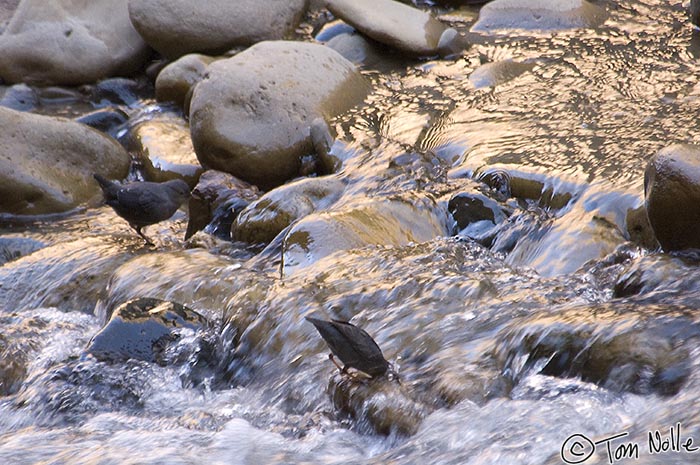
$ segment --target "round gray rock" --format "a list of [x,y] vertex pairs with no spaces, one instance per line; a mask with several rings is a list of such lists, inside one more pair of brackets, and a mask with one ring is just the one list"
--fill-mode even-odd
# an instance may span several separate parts
[[494,0],[481,7],[478,21],[473,25],[471,30],[475,32],[489,33],[505,30],[544,30],[548,31],[592,27],[602,24],[607,16],[606,11],[599,6],[584,0]]
[[203,2],[194,2],[190,0],[129,0],[129,14],[135,27],[152,47],[167,57],[172,58],[195,52],[210,54],[222,53],[236,46],[248,46],[261,41],[280,39],[292,33],[298,24],[306,8],[307,0],[210,0]]
[[[328,0],[327,7],[336,17],[341,18],[368,37],[409,54],[420,56],[427,56],[440,54],[445,55],[455,53],[466,47],[466,42],[453,30],[434,18],[428,13],[407,5],[391,0]],[[448,41],[441,41],[441,37],[449,30]]]
[[258,44],[231,58],[211,63],[208,74],[194,89],[190,106],[190,125],[193,144],[202,166],[227,172],[267,190],[299,175],[301,164],[300,158],[314,151],[309,127],[316,118],[327,120],[346,111],[363,100],[371,88],[352,64],[336,52],[322,45],[298,42],[272,41]]
[[129,154],[113,139],[85,125],[61,118],[30,114],[0,107],[0,156],[0,212],[16,214],[42,214],[66,211],[86,201],[99,193],[99,188],[92,178],[94,171],[111,178],[122,178],[127,175],[130,162]]
[[700,248],[700,146],[685,144],[674,144],[659,151],[650,161],[646,169],[644,183],[648,218],[658,241],[666,251],[694,248]]
[[133,27],[129,19],[126,0],[92,0],[88,2],[81,0],[22,0],[0,39],[0,77],[9,82],[24,82],[43,85],[57,84],[64,85],[75,85],[94,82],[105,77],[132,74],[142,67],[148,55],[148,47]]
[[188,54],[173,62],[166,66],[158,75],[155,82],[155,87],[156,99],[159,101],[171,101],[182,107],[185,101],[185,98],[191,87],[201,80],[204,76],[208,65],[217,58],[199,54]]

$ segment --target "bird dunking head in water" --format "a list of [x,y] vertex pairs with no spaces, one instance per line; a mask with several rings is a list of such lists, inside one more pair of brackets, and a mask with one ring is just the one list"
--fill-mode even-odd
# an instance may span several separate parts
[[[380,377],[388,372],[396,376],[392,366],[384,357],[380,348],[368,333],[348,322],[333,319],[329,321],[322,320],[306,316],[307,321],[311,322],[316,328],[329,347],[332,353],[329,357],[342,373],[347,373],[348,368],[353,368],[365,373],[373,378]],[[345,366],[341,367],[332,356],[336,355]]]
[[150,246],[154,244],[142,233],[141,228],[163,221],[171,217],[190,195],[189,186],[182,179],[171,180],[163,183],[147,182],[135,182],[123,184],[118,184],[103,177],[98,174],[93,175],[103,191],[105,202],[112,207],[117,214],[126,220],[129,224]]

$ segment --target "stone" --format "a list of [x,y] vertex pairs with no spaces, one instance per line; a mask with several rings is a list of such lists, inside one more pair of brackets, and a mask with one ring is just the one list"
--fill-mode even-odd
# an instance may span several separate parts
[[504,60],[485,64],[473,71],[469,76],[469,80],[476,89],[491,87],[505,83],[532,69],[536,65],[533,63],[523,63],[510,60]]
[[371,245],[396,246],[425,242],[448,234],[447,221],[445,215],[433,200],[427,197],[417,198],[397,198],[387,199],[363,199],[348,205],[338,206],[332,210],[313,213],[294,223],[284,237],[282,264],[284,274],[290,275],[336,252],[365,247]]
[[144,168],[148,179],[157,182],[163,182],[178,178],[186,181],[191,187],[195,185],[200,175],[204,171],[199,162],[193,148],[188,125],[183,119],[171,114],[159,114],[153,118],[143,121],[130,128],[128,135],[128,145],[132,152],[139,154],[144,163]]
[[232,237],[236,240],[252,243],[269,243],[282,231],[295,221],[318,210],[326,209],[338,200],[345,186],[343,182],[334,177],[324,177],[322,178],[309,178],[290,183],[272,190],[250,205],[239,214],[232,226]]
[[151,298],[139,298],[125,303],[116,308],[108,322],[90,341],[86,350],[100,360],[107,360],[111,361],[133,359],[151,362],[162,362],[162,354],[167,346],[179,338],[179,332],[186,328],[192,331],[196,331],[206,326],[207,322],[205,318],[193,310],[177,303]]
[[[466,42],[456,31],[434,18],[428,13],[393,0],[328,0],[327,7],[335,16],[340,18],[368,37],[408,54],[419,56],[448,55],[466,48]],[[441,38],[446,32],[449,39],[441,42]]]
[[113,139],[87,126],[62,118],[37,115],[0,108],[0,126],[4,128],[0,136],[0,212],[22,215],[33,215],[62,212],[72,209],[97,195],[100,189],[91,177],[97,171],[113,179],[123,179],[128,173],[130,158],[126,150]]
[[581,28],[591,28],[603,23],[607,16],[606,11],[601,7],[585,0],[494,0],[481,7],[478,21],[472,26],[471,31],[487,34],[506,30],[539,30],[550,31]]
[[645,202],[648,218],[657,239],[663,249],[669,251],[700,248],[700,146],[687,144],[674,144],[660,150],[648,163],[644,176]]
[[93,0],[87,3],[83,0],[22,0],[0,39],[0,77],[11,83],[22,82],[39,85],[76,85],[93,82],[105,77],[136,73],[144,64],[149,51],[147,45],[133,27],[129,19],[126,0]]
[[193,236],[196,232],[206,228],[207,232],[225,240],[230,240],[232,223],[242,210],[252,202],[260,197],[260,193],[257,188],[226,173],[214,170],[208,170],[201,175],[197,184],[191,194],[189,205],[189,219],[185,239],[186,240]]
[[198,3],[187,0],[129,0],[129,14],[134,26],[148,43],[159,52],[169,58],[176,58],[189,53],[221,54],[237,46],[249,46],[261,41],[285,38],[295,30],[306,8],[307,0],[238,0],[234,2],[226,0],[213,0]]
[[191,88],[205,76],[208,65],[217,58],[199,54],[188,54],[169,64],[163,68],[156,78],[155,84],[156,100],[163,102],[169,101],[173,102],[180,107],[184,106],[185,98]]
[[320,117],[326,120],[344,112],[361,102],[371,88],[354,66],[336,52],[322,45],[298,42],[272,41],[259,43],[231,58],[217,61],[209,65],[208,75],[194,87],[190,108],[190,124],[193,144],[201,164],[207,168],[224,171],[264,189],[272,188],[300,175],[302,157],[313,153],[313,143],[310,136],[310,127],[313,121]]
[[477,240],[483,236],[488,234],[496,225],[501,223],[507,219],[507,212],[494,200],[482,194],[461,193],[451,198],[448,204],[448,209],[457,224],[457,228],[460,232],[460,235],[466,236]]
[[96,110],[76,118],[75,121],[84,124],[109,135],[115,138],[128,120],[128,114],[122,110],[116,107]]
[[696,26],[700,26],[700,0],[691,0],[689,8],[690,16],[691,23]]

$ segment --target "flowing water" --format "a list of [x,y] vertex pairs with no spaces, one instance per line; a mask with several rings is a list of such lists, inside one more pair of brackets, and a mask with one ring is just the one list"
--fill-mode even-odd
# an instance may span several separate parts
[[[338,175],[347,184],[340,200],[329,211],[354,203],[402,198],[447,220],[448,202],[457,193],[469,193],[499,205],[502,220],[434,237],[401,245],[378,238],[369,245],[331,254],[298,268],[281,263],[279,240],[263,250],[201,239],[184,246],[185,213],[147,230],[159,247],[147,249],[109,208],[92,205],[66,215],[23,221],[2,218],[0,293],[0,464],[197,464],[350,463],[533,464],[583,463],[697,464],[700,459],[700,408],[700,319],[694,315],[700,300],[697,257],[665,255],[632,234],[628,212],[643,204],[643,174],[648,158],[672,142],[700,143],[700,37],[690,25],[682,2],[622,0],[602,3],[609,18],[598,28],[471,37],[473,44],[459,59],[412,61],[395,56],[363,71],[375,87],[365,105],[336,120],[334,153],[343,163]],[[104,361],[84,351],[116,305],[136,297],[154,297],[188,305],[210,321],[201,329],[183,329],[158,361]],[[369,331],[395,366],[402,382],[363,383],[341,377],[328,360],[326,346],[304,316],[347,318]],[[154,103],[148,91],[124,105],[133,120],[171,111]],[[30,111],[74,116],[93,107],[50,100]],[[435,10],[462,31],[470,29],[478,9]],[[681,441],[662,442],[680,429]]]

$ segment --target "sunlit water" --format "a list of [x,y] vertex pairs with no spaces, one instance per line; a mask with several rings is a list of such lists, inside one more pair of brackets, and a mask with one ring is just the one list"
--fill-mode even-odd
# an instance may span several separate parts
[[[159,247],[149,251],[107,207],[90,207],[70,215],[29,223],[6,223],[1,239],[10,241],[0,268],[0,378],[14,382],[0,387],[0,464],[221,464],[324,463],[563,464],[560,454],[591,450],[583,438],[579,450],[567,438],[579,433],[599,445],[587,463],[696,464],[700,453],[685,449],[653,454],[657,429],[662,442],[680,422],[683,445],[690,436],[700,445],[698,275],[693,258],[670,258],[631,243],[624,224],[627,211],[642,204],[642,178],[647,159],[667,143],[700,141],[700,66],[697,60],[700,42],[680,1],[603,3],[610,17],[599,29],[482,37],[458,60],[414,61],[387,57],[387,67],[364,69],[376,89],[364,106],[337,120],[335,154],[345,160],[340,174],[349,184],[340,202],[402,195],[431,197],[443,213],[452,194],[479,191],[501,202],[511,216],[486,239],[475,242],[465,233],[402,246],[371,246],[333,254],[297,272],[282,273],[274,244],[260,256],[238,244],[183,248],[184,214],[147,230]],[[115,305],[135,297],[156,297],[186,304],[212,321],[211,327],[197,332],[188,330],[165,352],[165,363],[99,361],[84,350]],[[401,375],[402,383],[376,392],[344,413],[337,400],[355,389],[338,376],[316,331],[303,317],[311,314],[352,320],[372,334]],[[484,65],[507,60],[521,64],[494,82]],[[135,119],[161,110],[148,99],[129,104]],[[467,31],[476,9],[442,14]],[[47,106],[35,112],[76,115],[81,107]]]

